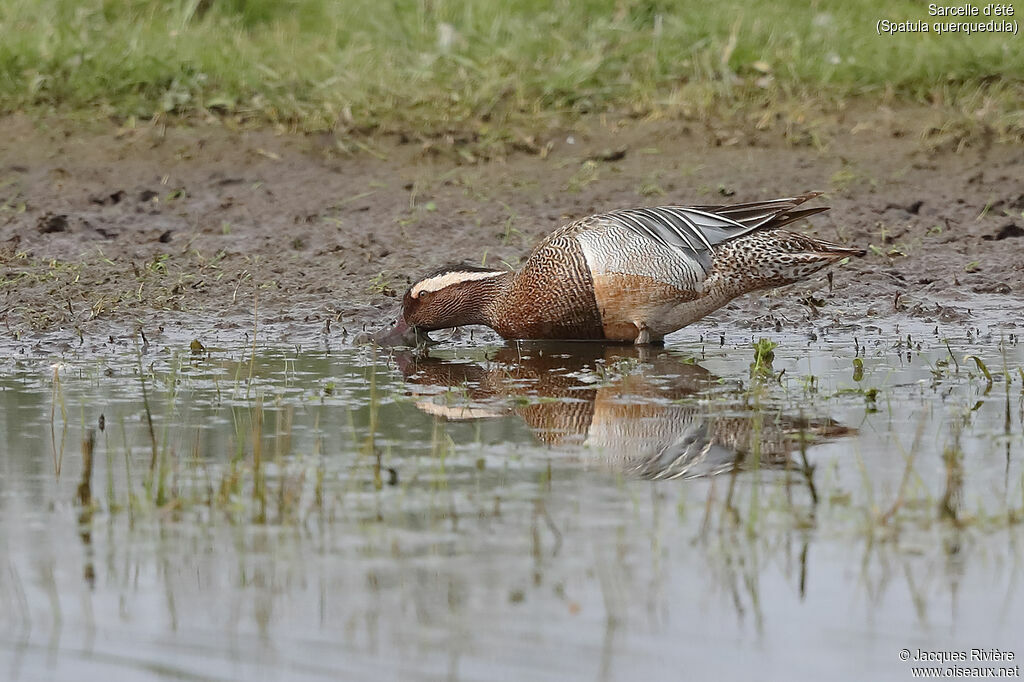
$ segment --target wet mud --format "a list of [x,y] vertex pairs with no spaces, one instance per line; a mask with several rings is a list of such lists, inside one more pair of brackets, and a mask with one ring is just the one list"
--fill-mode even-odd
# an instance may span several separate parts
[[945,324],[1015,327],[1024,309],[1024,148],[984,144],[962,149],[936,146],[884,126],[832,136],[820,144],[795,145],[779,136],[752,134],[730,138],[685,122],[634,122],[626,127],[594,121],[551,133],[526,150],[484,161],[458,151],[387,138],[364,143],[357,153],[329,134],[304,136],[213,128],[150,127],[69,132],[15,116],[0,121],[0,334],[10,352],[50,351],[82,344],[123,343],[142,332],[152,339],[237,342],[254,331],[270,342],[301,342],[318,339],[345,344],[394,320],[401,294],[415,276],[454,260],[516,267],[545,235],[567,220],[618,207],[672,203],[730,203],[822,190],[830,210],[797,227],[809,234],[868,249],[868,255],[807,282],[759,296],[747,296],[674,337],[703,335],[717,327],[737,332],[769,330],[797,335]]

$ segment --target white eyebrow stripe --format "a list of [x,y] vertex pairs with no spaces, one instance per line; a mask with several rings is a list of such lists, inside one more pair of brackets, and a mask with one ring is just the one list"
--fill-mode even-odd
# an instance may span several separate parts
[[498,271],[472,272],[461,271],[453,271],[422,280],[412,287],[411,296],[416,299],[421,292],[434,292],[457,283],[484,279],[496,277],[505,273]]

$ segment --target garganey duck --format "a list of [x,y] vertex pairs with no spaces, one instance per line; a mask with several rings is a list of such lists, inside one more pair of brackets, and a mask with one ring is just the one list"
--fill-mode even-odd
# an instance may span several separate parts
[[812,192],[793,197],[733,205],[668,206],[617,210],[580,219],[556,229],[532,253],[518,273],[463,265],[443,267],[415,282],[404,295],[402,314],[393,330],[376,335],[375,340],[384,344],[409,343],[416,333],[475,324],[488,326],[507,339],[600,339],[641,344],[660,342],[664,336],[696,321],[743,294],[798,282],[849,256],[860,256],[865,252],[778,228],[829,208],[797,208],[820,193]]

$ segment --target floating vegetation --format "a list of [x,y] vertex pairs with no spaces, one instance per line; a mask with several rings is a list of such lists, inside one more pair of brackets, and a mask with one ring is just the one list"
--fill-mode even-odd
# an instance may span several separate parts
[[752,378],[757,377],[769,377],[773,375],[773,369],[772,364],[775,357],[774,351],[778,346],[778,344],[767,339],[763,338],[753,344],[754,352],[754,359],[750,367],[750,375]]

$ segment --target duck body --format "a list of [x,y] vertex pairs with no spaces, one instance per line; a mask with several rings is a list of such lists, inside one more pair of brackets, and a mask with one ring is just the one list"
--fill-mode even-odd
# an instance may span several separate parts
[[415,282],[403,297],[403,315],[392,335],[412,329],[423,332],[468,324],[485,324],[507,339],[601,339],[642,344],[660,341],[664,336],[698,320],[744,293],[797,282],[844,258],[864,252],[778,228],[826,208],[796,209],[818,193],[808,193],[797,197],[729,206],[673,206],[620,210],[588,217],[559,228],[535,248],[518,273],[463,266],[447,266]]

